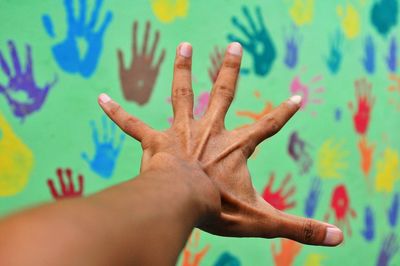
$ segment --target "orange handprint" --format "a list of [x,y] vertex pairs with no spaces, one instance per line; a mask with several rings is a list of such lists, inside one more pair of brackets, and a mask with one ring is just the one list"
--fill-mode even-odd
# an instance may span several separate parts
[[200,232],[199,230],[195,229],[192,234],[188,241],[184,250],[183,251],[183,259],[182,266],[199,266],[201,261],[207,253],[210,247],[211,246],[207,245],[199,251],[195,251],[193,250],[197,250],[199,246]]
[[288,266],[292,265],[297,255],[299,254],[302,247],[302,244],[298,243],[298,242],[287,239],[282,238],[281,240],[280,238],[281,245],[281,249],[279,253],[276,250],[275,244],[274,241],[271,245],[271,251],[274,259],[275,265],[276,266]]
[[365,137],[362,137],[359,142],[358,145],[361,157],[361,167],[363,174],[364,172],[365,177],[368,177],[369,174],[371,169],[372,161],[373,154],[375,149],[375,145],[373,144],[369,144],[366,139]]

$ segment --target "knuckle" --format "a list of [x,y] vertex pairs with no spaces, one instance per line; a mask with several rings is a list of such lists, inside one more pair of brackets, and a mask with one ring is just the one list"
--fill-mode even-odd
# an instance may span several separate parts
[[136,124],[137,124],[137,120],[136,119],[132,117],[128,117],[122,124],[122,130],[127,133],[129,134],[129,132],[130,132],[134,129]]
[[231,87],[223,84],[217,84],[215,88],[216,93],[222,96],[227,99],[227,100],[232,101],[234,97],[234,93]]
[[273,116],[269,116],[266,118],[266,122],[269,129],[272,134],[274,134],[278,132],[281,127],[280,122]]
[[191,70],[191,62],[186,60],[177,60],[179,61],[175,63],[175,68],[179,70]]
[[228,60],[223,62],[223,67],[224,67],[235,70],[235,71],[239,71],[240,67],[240,63],[238,61]]
[[311,219],[308,218],[304,221],[303,225],[301,235],[306,243],[312,242],[312,241],[315,237],[315,227],[313,222]]
[[182,97],[186,97],[190,96],[191,97],[193,96],[193,92],[191,88],[192,87],[186,86],[180,86],[176,87],[174,91],[175,91],[175,96]]
[[121,106],[117,104],[117,105],[112,106],[110,109],[110,111],[109,111],[111,116],[115,116],[116,114],[120,112],[121,108]]

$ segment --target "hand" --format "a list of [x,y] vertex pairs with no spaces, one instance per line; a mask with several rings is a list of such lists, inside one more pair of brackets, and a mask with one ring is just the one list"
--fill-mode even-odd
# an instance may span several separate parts
[[[301,100],[300,96],[293,96],[258,121],[248,126],[230,131],[225,129],[224,120],[227,111],[234,97],[237,78],[239,71],[242,53],[241,46],[237,43],[229,44],[220,72],[212,90],[209,106],[203,117],[197,120],[193,120],[193,95],[191,80],[192,47],[187,43],[181,43],[177,50],[172,88],[172,102],[174,114],[173,125],[165,131],[156,131],[137,118],[128,114],[120,105],[103,93],[99,98],[99,103],[105,112],[121,129],[142,143],[143,153],[141,171],[151,170],[150,161],[158,154],[168,154],[177,158],[183,162],[199,165],[209,177],[219,193],[221,206],[218,216],[210,216],[199,224],[199,228],[214,234],[228,236],[247,236],[271,238],[276,237],[284,237],[308,244],[333,246],[340,243],[343,238],[342,232],[334,226],[310,219],[293,216],[280,211],[274,208],[269,204],[257,193],[252,184],[247,162],[257,145],[265,139],[277,133],[299,108]],[[207,195],[202,195],[201,200],[209,200]],[[197,183],[192,186],[200,187]]]
[[400,193],[395,193],[393,197],[393,200],[391,205],[387,212],[388,216],[389,223],[392,228],[395,228],[397,224],[399,215],[400,208],[399,204],[400,198]]
[[365,70],[368,74],[373,74],[375,71],[375,46],[373,40],[371,36],[367,36],[365,40],[364,49],[364,56],[362,60],[363,65]]
[[375,228],[374,215],[371,207],[369,206],[368,205],[365,209],[365,214],[364,219],[365,227],[361,232],[365,240],[370,241],[371,241],[374,239],[375,235]]
[[315,177],[312,182],[311,186],[310,187],[309,193],[306,200],[305,209],[305,215],[308,217],[314,217],[314,216],[317,204],[318,206],[321,190],[321,180],[317,177]]
[[[356,132],[361,135],[365,135],[367,132],[370,120],[370,116],[373,106],[375,99],[371,93],[372,88],[372,84],[365,79],[360,79],[355,81],[356,94],[357,100],[357,111],[353,110],[354,114],[353,115],[353,121]],[[352,105],[349,106],[352,108]]]
[[272,187],[275,179],[275,175],[273,172],[270,176],[270,177],[269,181],[263,192],[262,196],[270,205],[279,210],[283,211],[295,207],[296,203],[295,201],[288,202],[290,197],[292,197],[296,190],[295,186],[291,186],[286,192],[286,186],[291,179],[291,175],[290,174],[286,175],[285,179],[282,182],[279,188],[274,192],[272,192]]
[[397,252],[399,251],[400,247],[399,242],[395,234],[392,233],[386,237],[382,245],[380,253],[378,257],[378,260],[376,264],[378,266],[388,266],[390,262]]
[[83,194],[83,184],[84,180],[82,175],[78,175],[78,188],[76,188],[72,179],[72,172],[70,168],[65,169],[65,174],[67,177],[68,183],[66,183],[63,177],[63,170],[59,167],[56,172],[57,174],[61,189],[60,193],[56,190],[53,179],[48,179],[47,182],[48,186],[53,197],[56,200],[68,198],[82,196]]
[[161,54],[156,63],[154,57],[157,47],[160,35],[159,31],[156,31],[153,43],[149,52],[148,49],[148,39],[150,28],[150,22],[147,22],[144,37],[142,49],[139,54],[137,50],[137,32],[138,22],[135,20],[133,27],[132,61],[127,68],[125,67],[124,56],[121,50],[118,50],[119,71],[120,81],[125,99],[129,101],[134,101],[141,105],[143,105],[148,102],[152,93],[154,86],[160,67],[163,62],[165,55],[165,49],[162,50]]
[[343,35],[340,33],[342,32],[338,32],[332,36],[330,43],[330,48],[329,55],[326,59],[325,61],[328,68],[332,74],[337,74],[340,68],[341,62],[342,62],[343,52]]
[[397,64],[398,50],[398,46],[396,38],[393,36],[390,41],[389,47],[387,55],[385,59],[386,60],[386,64],[388,68],[391,73],[396,73],[397,69]]

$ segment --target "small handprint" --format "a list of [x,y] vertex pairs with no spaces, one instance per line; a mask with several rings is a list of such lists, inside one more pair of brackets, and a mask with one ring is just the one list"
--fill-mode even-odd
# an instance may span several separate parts
[[397,69],[397,59],[398,61],[397,54],[397,48],[398,50],[397,40],[395,36],[393,36],[390,41],[388,52],[386,58],[386,63],[388,68],[391,73],[396,73]]
[[211,65],[208,69],[208,73],[212,84],[214,84],[218,76],[221,66],[223,62],[223,58],[224,54],[223,50],[217,46],[215,46],[212,54],[210,54]]
[[388,266],[393,257],[397,254],[400,248],[399,243],[399,242],[396,235],[393,233],[386,237],[382,245],[380,253],[378,257],[377,264],[375,265],[380,266]]
[[373,74],[375,71],[375,45],[371,36],[367,36],[365,39],[364,46],[364,58],[363,56],[362,61],[365,71],[369,74]]
[[326,257],[324,255],[318,254],[309,254],[306,259],[304,265],[305,266],[319,266],[326,265],[323,262]]
[[214,264],[214,266],[240,266],[241,264],[240,260],[237,257],[232,254],[228,252],[223,252]]
[[[94,9],[93,10],[89,21],[87,21],[87,2],[80,0],[79,15],[77,16],[76,8],[73,0],[64,0],[64,4],[67,18],[67,33],[63,41],[56,44],[52,47],[53,56],[61,68],[65,71],[72,74],[78,73],[79,74],[86,78],[90,77],[94,72],[98,63],[103,46],[103,40],[105,32],[109,25],[112,19],[112,13],[107,11],[105,18],[97,31],[95,30],[99,15],[100,10],[103,0],[96,0]],[[43,24],[48,35],[52,38],[56,37],[53,27],[53,23],[51,17],[46,13],[42,18]],[[84,48],[80,47],[81,44],[86,46]]]
[[375,0],[370,12],[371,23],[381,35],[385,37],[389,33],[391,28],[396,26],[397,22],[398,12],[398,0],[380,0],[376,1]]
[[188,10],[189,4],[189,0],[151,0],[151,6],[153,11],[155,15],[160,21],[165,23],[169,23],[173,21],[178,17],[186,17]]
[[21,62],[18,55],[16,47],[13,41],[8,41],[8,46],[10,51],[10,55],[13,65],[13,71],[0,51],[0,66],[3,73],[4,73],[8,80],[7,84],[4,85],[0,84],[0,94],[4,95],[14,115],[22,120],[23,120],[29,115],[36,111],[39,111],[43,105],[50,90],[56,82],[56,76],[52,82],[48,83],[41,88],[36,83],[33,71],[32,50],[30,45],[26,45],[26,62],[25,67],[21,68]]
[[343,175],[343,171],[348,168],[348,164],[346,160],[348,156],[348,152],[343,148],[343,143],[335,141],[334,139],[327,139],[321,146],[317,154],[317,170],[318,174],[321,178],[330,179],[341,178]]
[[326,59],[326,64],[328,68],[332,74],[337,74],[340,68],[341,62],[342,62],[343,52],[342,47],[343,41],[343,37],[342,32],[338,31],[331,37],[330,44],[330,48],[329,55]]
[[123,142],[125,138],[125,134],[120,133],[120,138],[118,144],[115,143],[116,136],[116,126],[113,122],[108,122],[104,115],[102,119],[103,129],[103,137],[104,138],[100,139],[98,129],[95,122],[91,120],[92,134],[93,139],[95,146],[95,154],[91,160],[87,153],[82,153],[82,157],[89,165],[92,170],[96,173],[103,178],[109,178],[111,177],[115,167],[115,164],[121,150]]
[[204,258],[208,251],[210,247],[211,246],[207,245],[200,250],[199,249],[200,231],[196,229],[195,229],[189,239],[183,251],[183,259],[182,266],[199,266],[201,262]]
[[[392,73],[389,75],[389,79],[391,83],[388,88],[388,91],[392,94],[400,94],[400,76],[399,76]],[[400,102],[398,98],[393,95],[389,99],[389,104],[393,105],[395,106],[397,111],[400,111]],[[400,95],[396,95],[398,96]]]
[[359,150],[361,158],[361,169],[365,177],[368,177],[369,174],[371,169],[375,147],[374,143],[373,145],[368,143],[366,138],[362,137],[359,142],[358,145]]
[[288,152],[291,158],[297,163],[300,170],[300,174],[304,174],[308,172],[312,166],[313,162],[309,153],[307,149],[310,146],[302,139],[301,139],[297,131],[295,131],[290,135],[289,139],[288,148]]
[[281,247],[280,252],[277,252],[275,245],[275,241],[271,243],[271,250],[275,265],[276,266],[292,266],[296,257],[300,252],[303,245],[295,241],[283,238],[281,240],[280,238]]
[[150,30],[150,22],[147,22],[141,52],[138,52],[137,30],[138,26],[138,22],[136,20],[133,25],[132,59],[127,68],[124,62],[124,56],[121,50],[118,50],[119,71],[120,81],[125,99],[129,101],[134,101],[140,105],[146,104],[152,94],[159,71],[160,67],[164,60],[165,54],[165,49],[163,49],[159,58],[155,61],[155,53],[159,41],[160,35],[159,31],[156,31],[153,43],[149,51],[148,41]]
[[383,154],[377,164],[377,174],[375,179],[376,181],[376,190],[379,192],[385,191],[391,193],[393,190],[395,181],[400,178],[399,155],[396,150],[390,148],[386,148]]
[[357,110],[354,110],[352,102],[349,104],[350,108],[353,112],[353,121],[356,132],[361,135],[366,135],[368,128],[371,114],[373,106],[375,99],[371,92],[372,88],[372,84],[367,81],[364,77],[363,79],[359,79],[355,81],[355,88],[357,100]]
[[285,192],[287,184],[291,181],[291,176],[292,175],[288,174],[283,181],[278,189],[274,192],[272,191],[272,187],[275,179],[275,175],[273,172],[270,176],[270,177],[269,181],[263,192],[262,196],[264,199],[266,201],[275,208],[282,211],[289,209],[290,209],[296,206],[296,202],[294,201],[288,202],[289,198],[293,196],[296,190],[297,189],[293,186],[292,186]]
[[368,205],[365,209],[364,222],[364,228],[361,232],[362,235],[366,241],[371,241],[374,239],[375,235],[375,228],[374,215],[371,207],[369,206]]
[[313,18],[314,8],[314,0],[294,0],[289,12],[291,16],[293,21],[299,26],[301,26],[307,24],[311,22]]
[[[82,196],[83,194],[84,184],[84,180],[82,175],[78,175],[78,187],[76,188],[72,179],[72,173],[71,169],[68,168],[63,171],[60,167],[56,171],[58,178],[60,189],[60,191],[58,192],[52,179],[47,179],[47,184],[49,188],[53,198],[57,200],[69,198]],[[66,181],[64,177],[65,175],[67,176],[67,180]]]
[[317,177],[315,177],[312,181],[308,195],[306,201],[304,212],[306,216],[310,218],[314,217],[315,212],[317,205],[318,204],[321,191],[321,180]]
[[286,52],[284,60],[285,65],[290,69],[292,69],[296,67],[298,62],[299,52],[299,46],[301,41],[301,37],[299,33],[297,28],[293,25],[290,35],[285,37],[285,47]]
[[228,39],[233,42],[239,42],[243,47],[246,51],[250,53],[253,59],[253,65],[255,74],[261,76],[267,75],[270,71],[273,63],[276,58],[276,51],[270,35],[268,31],[265,26],[261,13],[261,9],[258,5],[255,10],[257,21],[257,25],[251,16],[248,8],[244,6],[242,10],[246,19],[251,28],[246,28],[239,20],[236,16],[232,18],[232,22],[242,33],[248,39],[245,41],[239,38],[232,34],[228,34]]
[[395,193],[393,197],[393,200],[391,206],[388,211],[388,218],[390,226],[394,228],[397,225],[398,221],[399,214],[400,208],[399,204],[400,198],[400,193]]
[[356,37],[360,33],[361,23],[360,16],[358,12],[354,6],[348,3],[344,9],[341,5],[337,6],[337,13],[341,20],[341,26],[343,31],[347,38],[352,39]]

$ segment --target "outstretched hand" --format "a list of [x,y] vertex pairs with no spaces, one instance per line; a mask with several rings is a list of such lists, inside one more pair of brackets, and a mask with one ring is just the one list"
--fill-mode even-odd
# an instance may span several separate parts
[[242,54],[242,49],[239,43],[231,43],[228,47],[220,71],[212,89],[209,105],[203,117],[197,120],[193,119],[193,94],[191,82],[192,47],[187,43],[182,43],[178,46],[174,67],[174,74],[172,88],[172,101],[174,116],[172,126],[164,131],[156,131],[137,118],[124,111],[121,106],[104,93],[99,96],[99,103],[107,115],[125,132],[140,142],[143,149],[141,172],[151,169],[154,165],[154,159],[164,158],[159,154],[168,154],[197,166],[205,172],[219,193],[219,201],[215,202],[215,206],[220,206],[218,216],[210,216],[201,222],[198,227],[211,233],[224,236],[263,237],[267,238],[284,237],[306,244],[332,246],[338,245],[343,239],[343,234],[337,227],[308,218],[297,217],[283,212],[276,209],[266,202],[257,192],[253,186],[247,164],[248,159],[258,144],[277,133],[296,112],[299,108],[301,103],[301,96],[293,96],[256,122],[248,126],[229,131],[225,127],[224,122],[225,116],[234,97]]

